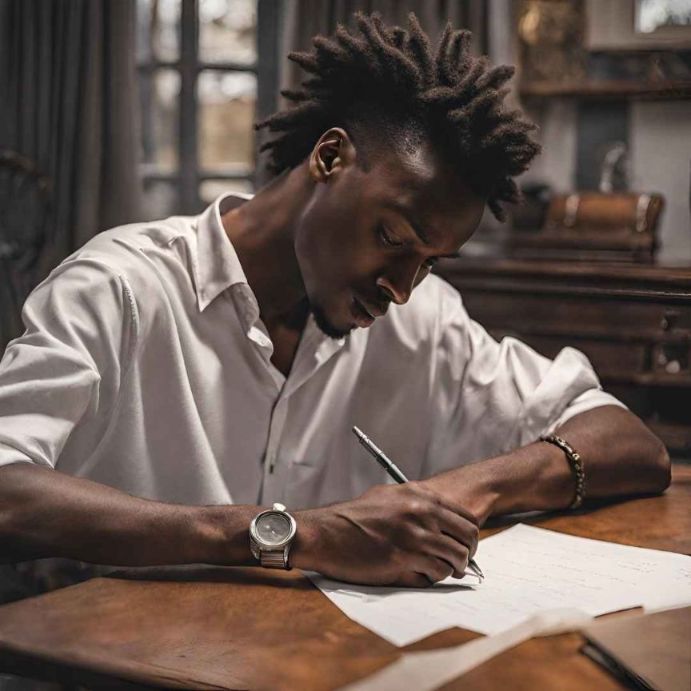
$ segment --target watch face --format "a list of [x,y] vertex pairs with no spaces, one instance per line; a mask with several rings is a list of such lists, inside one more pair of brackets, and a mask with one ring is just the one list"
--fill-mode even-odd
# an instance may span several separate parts
[[291,523],[285,516],[279,513],[268,513],[258,518],[255,528],[256,534],[263,544],[272,545],[278,545],[285,541],[289,536],[291,531]]

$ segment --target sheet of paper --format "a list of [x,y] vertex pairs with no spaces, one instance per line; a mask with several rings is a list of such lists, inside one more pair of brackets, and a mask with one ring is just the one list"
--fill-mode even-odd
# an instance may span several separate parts
[[549,609],[574,608],[593,616],[638,606],[653,610],[691,604],[691,556],[634,547],[577,537],[520,524],[481,541],[476,557],[487,578],[480,584],[469,578],[461,580],[449,579],[427,589],[408,589],[359,586],[337,582],[317,575],[312,576],[315,585],[348,616],[397,646],[403,646],[444,629],[456,626],[490,635],[509,629],[529,617]]

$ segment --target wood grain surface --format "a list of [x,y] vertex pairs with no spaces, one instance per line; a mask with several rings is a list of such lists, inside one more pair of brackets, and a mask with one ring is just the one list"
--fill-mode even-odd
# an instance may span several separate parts
[[[331,689],[368,674],[396,659],[401,651],[341,614],[300,572],[275,572],[250,568],[198,567],[142,570],[115,578],[100,578],[34,598],[0,607],[0,669],[33,677],[87,685],[93,688],[297,689]],[[525,522],[570,534],[691,554],[691,467],[674,467],[674,483],[665,495],[605,504],[575,513],[522,517]],[[578,652],[583,640],[577,633],[531,640],[491,660],[443,688],[448,689],[584,689],[616,689],[622,687],[594,663]],[[470,640],[478,634],[453,628],[423,640],[408,649],[443,647]],[[482,532],[486,536],[516,522],[516,518],[496,522]]]

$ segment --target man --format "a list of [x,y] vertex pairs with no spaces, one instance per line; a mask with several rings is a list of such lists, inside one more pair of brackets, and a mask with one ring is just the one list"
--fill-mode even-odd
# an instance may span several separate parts
[[[102,232],[60,265],[28,299],[23,313],[27,332],[8,346],[0,370],[0,551],[5,562],[60,557],[106,565],[205,563],[297,566],[353,582],[420,586],[463,572],[477,545],[478,526],[491,514],[576,507],[585,498],[662,491],[669,484],[669,460],[661,442],[600,386],[586,358],[567,348],[552,362],[512,338],[496,343],[467,315],[456,292],[428,271],[439,257],[454,255],[476,228],[486,205],[502,219],[502,203],[518,199],[513,177],[524,170],[538,150],[521,115],[502,106],[512,68],[494,67],[469,54],[469,32],[446,30],[435,52],[413,16],[408,30],[385,27],[378,16],[359,16],[360,37],[340,28],[332,38],[316,37],[313,51],[290,56],[311,74],[300,90],[284,93],[295,105],[259,124],[281,134],[267,144],[277,178],[249,200],[227,195],[196,218],[179,217]],[[396,486],[351,437],[352,424],[359,425],[393,457],[412,482]],[[275,501],[284,503],[257,523],[250,548],[250,522]]]

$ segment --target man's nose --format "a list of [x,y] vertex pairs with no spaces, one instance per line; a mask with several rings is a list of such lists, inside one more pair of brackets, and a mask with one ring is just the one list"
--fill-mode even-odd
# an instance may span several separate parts
[[378,278],[376,282],[377,286],[385,293],[388,299],[396,304],[401,305],[407,303],[414,287],[419,270],[419,264],[410,263],[407,267],[403,267],[396,271],[390,271]]

